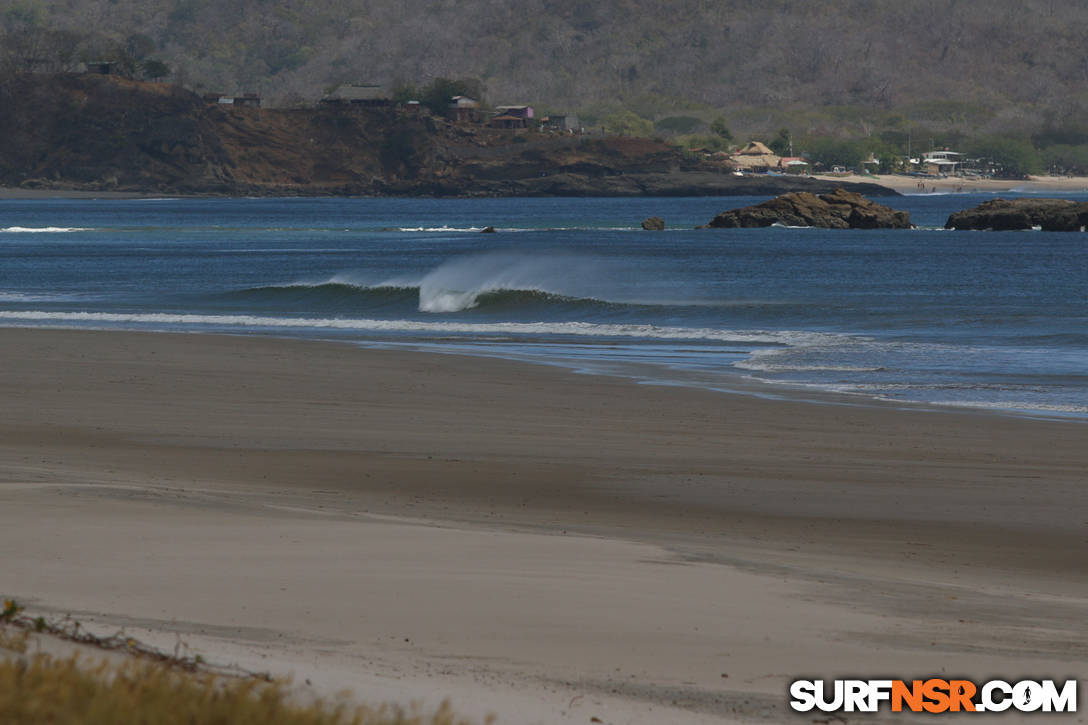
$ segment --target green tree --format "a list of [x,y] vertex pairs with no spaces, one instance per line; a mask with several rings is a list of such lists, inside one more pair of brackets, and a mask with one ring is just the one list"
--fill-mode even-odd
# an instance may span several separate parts
[[1046,149],[1042,153],[1047,168],[1050,172],[1081,175],[1088,174],[1088,144],[1055,144]]
[[726,141],[733,141],[733,135],[727,124],[726,120],[723,116],[719,116],[715,118],[711,125],[711,131]]
[[687,134],[692,133],[704,126],[704,122],[699,118],[691,116],[670,116],[659,120],[654,123],[655,130],[666,133],[681,134]]
[[619,135],[648,137],[653,134],[654,128],[652,121],[641,117],[630,111],[625,110],[610,114],[602,119],[602,125],[607,133]]
[[134,59],[138,61],[142,61],[155,51],[156,47],[155,43],[147,34],[137,33],[129,36],[126,41],[125,46],[125,52]]
[[775,137],[768,145],[774,152],[780,156],[788,156],[792,146],[791,139],[791,135],[789,129],[785,128],[780,128]]
[[391,90],[393,102],[397,104],[403,104],[414,100],[418,101],[423,93],[414,84],[401,82],[394,85]]
[[717,135],[709,135],[694,134],[675,137],[673,141],[685,149],[689,150],[698,148],[708,152],[723,151],[729,150],[729,142],[721,136]]
[[167,64],[157,59],[146,59],[141,65],[144,77],[151,80],[155,80],[166,77],[170,74],[170,70]]
[[1030,174],[1039,173],[1042,167],[1042,158],[1040,154],[1029,141],[1010,137],[990,136],[974,140],[967,147],[970,156],[987,160],[993,163],[999,176],[1011,178],[1023,178]]
[[868,156],[870,151],[866,142],[856,139],[840,139],[823,137],[811,139],[804,143],[804,148],[812,163],[828,168],[835,166],[841,166],[849,168],[857,168]]
[[418,100],[436,114],[440,115],[445,113],[451,99],[456,96],[467,96],[479,101],[483,101],[484,88],[481,81],[471,78],[455,80],[441,77],[435,79],[421,90]]

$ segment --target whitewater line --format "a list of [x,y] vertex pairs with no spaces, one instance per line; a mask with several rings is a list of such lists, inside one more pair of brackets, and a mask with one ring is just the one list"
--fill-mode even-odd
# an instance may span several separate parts
[[286,318],[246,315],[207,315],[171,313],[53,312],[31,310],[27,311],[0,311],[0,321],[153,324],[169,325],[328,329],[391,332],[545,335],[569,335],[603,337],[635,337],[677,340],[710,340],[723,342],[791,345],[810,344],[848,337],[834,334],[792,331],[774,332],[761,330],[745,331],[677,327],[640,324],[603,324],[583,322],[508,322],[478,323],[336,318]]

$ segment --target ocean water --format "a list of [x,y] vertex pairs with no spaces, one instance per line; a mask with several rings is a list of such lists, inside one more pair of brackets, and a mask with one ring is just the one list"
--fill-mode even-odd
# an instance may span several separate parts
[[[197,199],[0,201],[0,325],[85,327],[290,336],[524,359],[664,383],[738,390],[756,382],[791,396],[831,391],[855,397],[1006,411],[1020,414],[1088,418],[1088,236],[1037,232],[953,232],[940,229],[949,213],[973,206],[993,195],[915,195],[882,200],[910,212],[919,230],[835,231],[775,227],[755,230],[692,230],[722,210],[761,201],[752,197],[681,199]],[[650,214],[666,218],[666,232],[644,232],[638,223]]]

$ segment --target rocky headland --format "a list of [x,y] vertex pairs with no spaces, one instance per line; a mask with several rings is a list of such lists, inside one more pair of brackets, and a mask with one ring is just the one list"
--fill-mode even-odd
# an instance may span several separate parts
[[[16,74],[0,81],[0,102],[6,110],[0,117],[0,186],[28,190],[244,195],[445,196],[653,196],[774,195],[793,191],[830,192],[838,183],[799,177],[759,175],[734,176],[721,167],[688,156],[673,146],[647,138],[577,135],[488,128],[478,124],[462,124],[426,114],[408,114],[404,109],[328,105],[283,109],[222,107],[180,87],[105,76],[73,74]],[[869,195],[898,195],[894,190],[875,184],[851,184],[848,188]]]
[[709,228],[743,228],[766,227],[776,224],[788,226],[815,227],[835,229],[875,229],[879,228],[908,229],[912,227],[909,213],[893,209],[870,200],[857,193],[838,188],[831,192],[819,195],[808,192],[788,193],[763,203],[720,213],[705,226]]
[[996,199],[985,202],[976,207],[952,214],[945,225],[947,229],[968,230],[988,230],[999,231],[1039,229],[1046,231],[1084,231],[1088,226],[1088,202],[1076,202],[1065,199]]

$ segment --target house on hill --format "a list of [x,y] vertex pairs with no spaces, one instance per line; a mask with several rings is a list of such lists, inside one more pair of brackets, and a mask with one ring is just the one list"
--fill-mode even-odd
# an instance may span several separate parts
[[228,95],[216,93],[206,93],[202,97],[205,102],[225,106],[259,108],[261,105],[261,98],[258,94],[252,93],[248,93],[241,95]]
[[498,116],[510,116],[524,119],[528,121],[534,118],[534,111],[533,107],[526,105],[501,105],[495,107]]
[[549,130],[556,131],[576,131],[580,126],[578,117],[573,114],[567,114],[563,115],[557,114],[552,114],[541,119],[542,125]]
[[528,127],[528,121],[526,118],[517,116],[510,114],[501,114],[491,118],[489,124],[492,128],[515,129],[523,129]]
[[730,159],[731,164],[740,171],[760,171],[778,168],[782,159],[763,143],[756,141],[751,141],[743,148],[732,155]]
[[469,97],[459,95],[450,99],[446,114],[448,119],[455,122],[477,122],[479,119],[479,102]]
[[922,167],[928,173],[938,175],[956,174],[960,169],[963,163],[963,153],[945,150],[941,151],[934,151],[923,153]]
[[369,84],[362,85],[344,84],[322,98],[320,102],[324,104],[337,105],[347,105],[367,107],[387,107],[392,105],[392,94],[382,86]]
[[490,119],[489,126],[496,128],[516,129],[519,128],[528,128],[534,116],[534,111],[533,107],[526,105],[500,105],[495,107],[496,115]]

